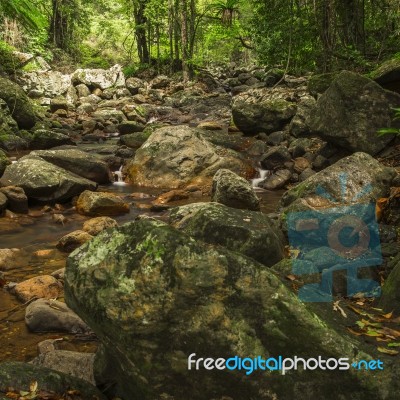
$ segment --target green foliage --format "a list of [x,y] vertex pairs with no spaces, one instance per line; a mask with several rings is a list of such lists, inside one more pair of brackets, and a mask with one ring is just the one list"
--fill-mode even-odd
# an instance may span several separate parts
[[24,27],[32,31],[38,30],[44,27],[46,21],[43,15],[39,10],[33,3],[32,1],[26,0],[2,0],[0,4],[0,13],[11,18],[17,19]]
[[8,74],[11,74],[20,68],[20,63],[14,55],[13,56],[13,51],[15,51],[15,48],[0,40],[0,72],[4,72]]
[[[391,134],[394,134],[400,136],[400,128],[396,128],[393,127],[389,128],[383,128],[379,130],[378,129],[377,135],[379,136],[383,136]],[[394,116],[393,121],[397,121],[400,120],[400,108],[394,108]]]

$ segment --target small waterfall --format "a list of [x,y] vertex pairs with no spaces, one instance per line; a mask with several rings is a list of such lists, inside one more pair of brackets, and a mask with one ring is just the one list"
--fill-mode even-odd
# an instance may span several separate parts
[[126,185],[126,184],[123,180],[122,174],[122,170],[123,166],[121,164],[121,168],[120,166],[119,170],[113,172],[115,181],[114,182],[115,185]]
[[254,188],[259,188],[259,184],[261,184],[267,177],[271,175],[271,171],[269,170],[264,170],[260,168],[256,168],[258,173],[258,177],[251,180],[252,186]]

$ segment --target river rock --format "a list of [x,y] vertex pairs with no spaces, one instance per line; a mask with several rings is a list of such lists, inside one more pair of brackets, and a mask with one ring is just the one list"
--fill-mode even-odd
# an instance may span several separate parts
[[83,227],[83,231],[84,231],[93,236],[97,235],[104,230],[107,229],[116,227],[118,224],[115,220],[109,217],[98,217],[90,219],[84,223]]
[[0,180],[1,186],[17,186],[21,187],[29,198],[41,202],[60,202],[67,201],[87,189],[92,190],[96,190],[97,184],[87,179],[80,177],[50,163],[49,163],[38,157],[37,158],[29,155],[22,158],[7,167],[5,172]]
[[[191,399],[196,400],[228,398],[270,400],[272,392],[278,399],[304,398],[304,388],[312,388],[312,394],[319,398],[329,399],[346,398],[383,398],[386,388],[370,374],[361,373],[351,367],[349,371],[312,371],[301,375],[301,385],[296,384],[299,378],[297,374],[288,373],[282,381],[280,374],[260,373],[247,378],[244,371],[212,371],[201,368],[195,371],[188,370],[188,356],[195,353],[194,358],[211,356],[228,358],[234,355],[241,357],[274,356],[280,354],[300,355],[306,358],[320,354],[335,358],[349,357],[350,361],[371,357],[360,350],[360,345],[355,339],[342,336],[308,310],[295,294],[291,293],[269,269],[249,258],[223,248],[206,245],[159,221],[148,219],[142,219],[110,231],[104,231],[69,257],[66,270],[65,293],[67,304],[89,324],[106,347],[103,355],[96,360],[96,381],[105,385],[115,382],[115,396],[132,400],[140,399],[171,398],[178,400]],[[391,371],[379,371],[393,386],[398,376],[388,377]]]
[[276,171],[271,175],[269,175],[266,179],[261,185],[261,187],[267,190],[275,190],[280,189],[284,187],[288,184],[292,176],[292,174],[290,170],[286,169],[281,169]]
[[120,86],[124,84],[125,80],[123,77],[123,73],[120,65],[117,64],[107,70],[101,69],[78,69],[73,73],[71,78],[74,85],[83,84],[93,88],[99,88],[103,90],[115,86]]
[[30,129],[35,125],[36,121],[36,116],[32,105],[29,99],[21,87],[15,83],[4,77],[0,77],[0,99],[3,99],[7,104],[13,118],[17,122],[20,129]]
[[385,62],[370,74],[371,78],[373,79],[380,85],[386,89],[394,91],[400,93],[400,59],[392,59]]
[[59,297],[62,291],[62,288],[59,282],[53,277],[49,275],[43,275],[41,276],[34,277],[19,283],[15,286],[13,290],[15,294],[22,302],[26,302],[34,298],[38,298],[53,299]]
[[136,121],[124,121],[118,125],[118,130],[122,136],[123,135],[124,135],[143,131],[145,127],[143,124],[135,122]]
[[218,147],[207,141],[200,131],[186,126],[172,126],[161,128],[152,133],[148,140],[136,151],[134,159],[127,164],[126,171],[131,182],[136,185],[174,189],[181,187],[198,177],[203,178],[210,183],[213,175],[221,168],[229,169],[241,175],[245,174],[248,169],[247,165],[236,152]]
[[400,107],[400,95],[393,92],[386,91],[374,81],[352,72],[342,71],[337,77],[326,92],[318,99],[315,109],[311,114],[308,123],[312,132],[327,141],[351,151],[360,151],[375,155],[380,151],[393,139],[393,135],[387,135],[377,136],[377,131],[381,128],[385,128],[393,126],[392,120],[393,116],[392,108]]
[[4,213],[7,207],[8,201],[7,197],[2,193],[0,193],[0,216]]
[[212,185],[211,200],[233,208],[245,209],[259,211],[260,209],[260,201],[249,182],[228,169],[220,169],[214,176]]
[[0,192],[6,196],[8,201],[7,208],[12,212],[25,214],[29,212],[28,203],[28,199],[24,191],[21,187],[13,186],[8,186],[0,188]]
[[131,78],[126,79],[126,88],[130,91],[131,95],[136,95],[139,93],[139,89],[143,88],[145,87],[145,83],[141,79],[133,77],[129,77]]
[[171,209],[169,220],[172,225],[178,229],[182,230],[190,236],[208,243],[222,245],[230,250],[239,252],[258,261],[267,266],[272,266],[283,258],[283,247],[284,241],[282,236],[274,223],[266,215],[259,212],[244,210],[233,209],[217,203],[196,203]]
[[77,391],[78,395],[74,395],[74,400],[108,400],[97,388],[86,381],[45,367],[19,362],[5,362],[0,364],[0,393],[7,393],[12,387],[18,399],[20,396],[20,391],[24,391],[30,393],[30,387],[33,382],[37,382],[38,391],[38,395],[51,396],[51,398],[66,398],[70,397],[71,389]]
[[41,354],[30,362],[31,364],[42,367],[45,367],[86,381],[93,385],[96,385],[93,368],[94,361],[95,357],[95,353],[85,353],[63,350],[54,350]]
[[112,174],[107,163],[97,156],[77,149],[58,149],[54,150],[32,151],[30,155],[39,157],[57,166],[82,177],[101,184],[106,184],[113,181]]
[[246,134],[255,134],[260,132],[271,133],[281,129],[289,122],[296,112],[296,106],[295,102],[287,101],[284,97],[279,95],[275,96],[269,89],[254,89],[238,95],[234,98],[232,109],[232,115],[234,123],[240,130]]
[[262,168],[268,170],[272,170],[283,167],[285,163],[291,160],[291,156],[288,150],[285,146],[273,146],[267,153],[263,155],[260,161]]
[[[299,199],[316,196],[322,194],[321,190],[327,193],[331,199],[339,204],[344,203],[374,201],[382,197],[387,197],[392,179],[396,176],[396,171],[392,168],[386,167],[381,164],[371,156],[365,153],[358,152],[348,157],[342,159],[320,172],[316,173],[285,193],[281,200],[281,206],[287,207]],[[342,185],[345,185],[346,192],[342,194]]]
[[6,271],[10,269],[14,268],[18,266],[20,261],[17,256],[19,256],[21,251],[18,249],[15,248],[11,249],[0,249],[0,271]]
[[61,238],[57,243],[56,247],[60,250],[66,252],[70,252],[81,246],[83,244],[92,239],[92,236],[88,233],[84,231],[80,230],[78,230],[69,233]]
[[125,203],[120,197],[112,193],[106,192],[96,192],[85,190],[79,197],[76,206],[77,211],[83,215],[96,216],[110,216],[123,214],[128,213],[130,209],[129,204]]
[[35,332],[65,332],[73,334],[90,332],[90,328],[82,321],[80,317],[73,312],[65,303],[58,301],[45,299],[41,298],[29,304],[26,309],[25,314],[25,322],[30,331]]
[[30,149],[48,149],[59,146],[66,145],[73,145],[74,143],[69,136],[62,133],[46,129],[38,129],[32,132],[32,137],[29,144]]
[[4,172],[6,168],[6,166],[10,164],[10,160],[9,162],[8,158],[5,153],[1,150],[0,151],[0,178]]

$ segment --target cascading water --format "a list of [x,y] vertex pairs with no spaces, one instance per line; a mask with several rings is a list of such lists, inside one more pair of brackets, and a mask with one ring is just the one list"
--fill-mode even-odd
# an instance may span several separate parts
[[258,173],[258,177],[251,180],[252,186],[255,190],[256,188],[261,189],[259,186],[270,174],[271,176],[271,171],[269,170],[264,170],[260,168],[256,168]]
[[122,172],[122,168],[123,168],[122,164],[118,171],[115,171],[113,172],[115,181],[114,180],[114,185],[118,185],[122,186],[127,184],[123,181]]

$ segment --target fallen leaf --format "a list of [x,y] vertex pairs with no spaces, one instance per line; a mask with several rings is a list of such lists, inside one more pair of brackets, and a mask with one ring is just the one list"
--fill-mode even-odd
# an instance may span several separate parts
[[400,342],[391,342],[393,343],[389,343],[388,346],[389,347],[400,347]]
[[339,304],[340,300],[333,302],[333,310],[335,311],[339,311],[344,318],[347,318],[347,315],[341,306],[339,306]]
[[285,278],[291,281],[293,281],[297,280],[297,277],[295,275],[291,274],[290,274],[285,277]]
[[377,350],[382,353],[390,355],[397,355],[399,352],[395,350],[388,349],[383,347],[378,346]]
[[393,310],[392,312],[385,314],[381,314],[382,317],[386,319],[391,319],[393,314]]
[[347,327],[347,330],[354,335],[358,336],[362,336],[363,334],[363,333],[356,331],[349,327]]

